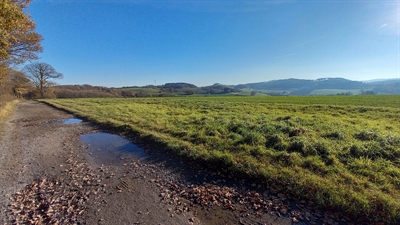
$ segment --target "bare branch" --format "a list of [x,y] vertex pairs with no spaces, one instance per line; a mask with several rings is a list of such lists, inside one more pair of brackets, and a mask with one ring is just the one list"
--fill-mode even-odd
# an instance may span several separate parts
[[40,92],[42,96],[40,97],[43,97],[44,90],[49,87],[55,85],[56,83],[48,79],[59,79],[63,77],[63,74],[58,72],[50,65],[46,63],[41,63],[37,62],[39,63],[35,63],[25,66],[23,69],[23,71],[32,82],[35,86]]

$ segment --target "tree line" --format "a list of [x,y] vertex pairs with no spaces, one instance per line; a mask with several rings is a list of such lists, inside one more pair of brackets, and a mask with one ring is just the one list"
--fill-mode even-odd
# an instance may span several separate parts
[[[38,60],[38,54],[44,50],[41,44],[43,37],[35,31],[36,25],[27,12],[31,0],[3,0],[0,5],[0,96],[0,108],[8,101],[18,98],[26,97],[31,98],[38,98],[51,97],[51,89],[48,89],[55,84],[51,79],[60,78],[64,75],[60,74],[50,65],[46,63],[33,61]],[[19,67],[27,62],[32,62],[21,69]]]
[[[151,95],[146,93],[136,93],[126,90],[115,90],[111,88],[93,86],[89,85],[67,85],[57,86],[53,79],[62,78],[63,74],[58,72],[49,64],[42,62],[35,62],[39,59],[38,54],[44,51],[41,43],[43,36],[36,32],[36,25],[28,13],[28,8],[32,0],[2,0],[0,4],[0,109],[9,101],[19,98],[63,98],[106,97],[151,97]],[[25,66],[20,69],[21,64]],[[29,61],[30,64],[24,65]]]
[[[101,98],[108,97],[137,97],[136,94],[131,91],[127,90],[118,90],[111,88],[104,87],[98,86],[94,86],[87,84],[82,85],[65,85],[55,86],[50,89],[52,89],[53,97],[58,98],[82,98],[103,97]],[[139,93],[139,97],[141,97]]]

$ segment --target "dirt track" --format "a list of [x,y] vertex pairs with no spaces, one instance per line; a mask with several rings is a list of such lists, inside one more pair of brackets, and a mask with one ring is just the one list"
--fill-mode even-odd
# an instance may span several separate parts
[[41,224],[45,223],[74,224],[291,224],[298,219],[300,224],[307,224],[305,219],[314,220],[313,215],[305,213],[309,218],[299,219],[299,210],[291,210],[285,196],[281,195],[274,196],[254,185],[250,185],[190,166],[173,157],[159,151],[146,148],[147,160],[141,160],[133,156],[121,157],[121,162],[112,164],[97,165],[92,162],[91,157],[96,157],[96,149],[92,149],[81,142],[80,135],[95,132],[99,129],[85,122],[69,125],[52,122],[59,119],[72,118],[71,114],[52,108],[42,103],[27,101],[18,104],[15,114],[5,125],[5,134],[0,143],[0,224]]
[[[0,154],[1,176],[0,180],[1,198],[1,223],[20,223],[28,221],[34,217],[29,215],[31,210],[44,220],[36,222],[60,222],[67,224],[71,222],[91,224],[131,224],[138,222],[149,224],[159,223],[168,224],[186,224],[192,216],[188,213],[172,217],[158,198],[158,194],[154,193],[152,189],[143,186],[144,181],[139,182],[143,185],[132,185],[131,192],[125,191],[117,192],[115,185],[120,179],[120,175],[110,176],[116,173],[109,168],[100,169],[91,167],[87,162],[85,155],[87,149],[80,143],[79,134],[93,132],[93,127],[84,123],[73,125],[54,124],[45,122],[72,117],[70,114],[57,110],[38,102],[28,101],[19,104],[15,114],[6,124],[4,137],[0,145]],[[40,198],[36,198],[37,204],[15,199],[14,194],[18,192],[35,198],[34,188],[32,184],[37,186],[41,184],[41,189],[48,191],[54,190],[59,191],[46,199],[54,198],[53,210],[65,211],[56,216],[55,221],[51,219],[45,220],[47,212],[40,212]],[[70,197],[70,193],[84,200],[75,203],[68,198],[65,202],[57,201],[62,195]],[[26,208],[24,213],[12,206],[6,206],[10,204],[22,205]],[[62,206],[71,207],[75,213],[71,213]],[[93,185],[88,185],[88,182],[97,182]],[[77,210],[84,210],[80,215],[75,215],[81,212]],[[127,197],[133,192],[134,197]],[[53,186],[48,188],[42,186]]]

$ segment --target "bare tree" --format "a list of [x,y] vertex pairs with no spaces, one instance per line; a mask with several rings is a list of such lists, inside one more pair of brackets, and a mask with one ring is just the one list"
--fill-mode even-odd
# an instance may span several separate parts
[[55,82],[48,80],[51,79],[62,78],[63,74],[59,73],[50,65],[46,63],[42,63],[38,62],[39,63],[35,63],[25,66],[23,69],[23,71],[31,81],[32,83],[40,93],[40,97],[42,98],[44,97],[45,89],[51,86],[55,86]]

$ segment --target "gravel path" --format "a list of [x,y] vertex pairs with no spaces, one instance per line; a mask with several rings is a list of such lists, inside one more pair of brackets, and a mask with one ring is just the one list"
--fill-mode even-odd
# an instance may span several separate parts
[[142,145],[147,155],[146,160],[124,152],[118,162],[95,163],[97,157],[101,157],[100,149],[94,149],[81,141],[81,135],[100,131],[98,128],[86,122],[75,124],[62,124],[56,120],[72,118],[73,115],[34,101],[25,101],[18,104],[15,114],[5,125],[5,134],[0,143],[0,224],[7,224],[312,224],[324,220],[325,224],[336,224],[347,221],[343,216],[329,212],[322,212],[305,208],[306,201],[296,203],[287,199],[291,196],[271,193],[265,190],[261,185],[251,184],[208,171],[203,170],[160,151]]

